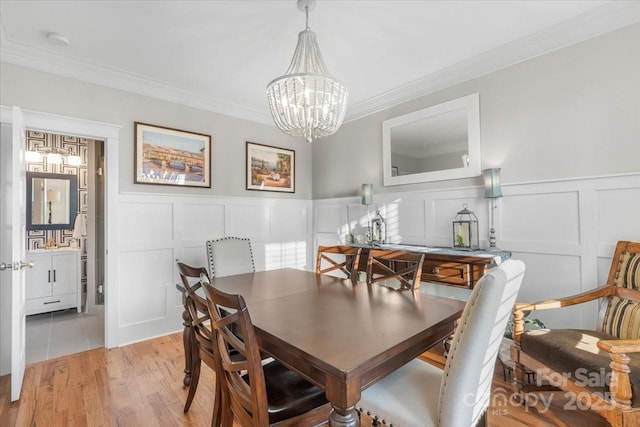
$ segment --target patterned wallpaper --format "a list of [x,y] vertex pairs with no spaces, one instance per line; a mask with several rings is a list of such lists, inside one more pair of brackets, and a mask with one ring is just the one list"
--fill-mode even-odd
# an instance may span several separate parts
[[[62,135],[51,134],[35,131],[27,131],[27,150],[45,153],[41,148],[54,147],[66,150],[72,155],[80,156],[81,164],[77,166],[67,164],[65,155],[60,164],[50,164],[43,154],[39,162],[26,162],[26,170],[32,172],[41,172],[77,175],[78,189],[77,187],[78,212],[86,216],[88,212],[88,143],[93,141],[89,139]],[[44,248],[47,240],[51,237],[59,247],[67,247],[71,246],[73,230],[27,230],[27,250]],[[86,289],[87,277],[87,261],[86,238],[80,239],[82,281],[83,289]]]

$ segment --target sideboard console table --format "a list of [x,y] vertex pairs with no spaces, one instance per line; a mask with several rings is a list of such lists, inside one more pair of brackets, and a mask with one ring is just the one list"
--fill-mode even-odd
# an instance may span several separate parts
[[503,261],[511,257],[511,252],[506,251],[492,252],[487,252],[483,250],[459,250],[450,248],[432,247],[402,244],[353,244],[349,246],[362,248],[359,264],[358,271],[366,271],[368,253],[370,249],[387,250],[391,251],[398,250],[425,254],[422,277],[422,282],[430,282],[467,289],[472,289],[478,280],[484,275],[485,271],[499,264]]

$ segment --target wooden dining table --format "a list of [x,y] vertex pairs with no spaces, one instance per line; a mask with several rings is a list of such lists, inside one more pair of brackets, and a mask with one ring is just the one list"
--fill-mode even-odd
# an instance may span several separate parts
[[211,279],[212,285],[228,293],[241,294],[246,301],[261,349],[324,390],[332,408],[329,419],[329,426],[359,426],[359,419],[356,409],[362,390],[396,370],[451,334],[464,306],[464,302],[408,291],[400,291],[376,284],[371,285],[295,269],[280,269]]

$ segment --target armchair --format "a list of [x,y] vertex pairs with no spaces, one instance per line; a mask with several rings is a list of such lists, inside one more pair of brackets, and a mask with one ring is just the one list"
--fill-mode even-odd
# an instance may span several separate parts
[[[570,297],[533,303],[515,303],[513,311],[514,321],[513,344],[510,354],[515,364],[513,388],[524,399],[531,388],[524,380],[526,367],[537,374],[539,386],[542,379],[574,396],[577,405],[582,408],[587,407],[600,414],[613,426],[640,426],[640,243],[622,241],[617,243],[606,285],[594,290]],[[524,311],[562,308],[600,299],[606,303],[606,312],[597,330],[559,329],[541,329],[525,331],[523,317]],[[561,420],[553,419],[559,425],[565,425]]]

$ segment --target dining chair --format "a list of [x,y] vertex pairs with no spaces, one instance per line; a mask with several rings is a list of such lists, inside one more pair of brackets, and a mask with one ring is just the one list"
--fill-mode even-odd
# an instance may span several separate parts
[[428,363],[415,359],[362,392],[361,401],[356,405],[361,414],[366,414],[374,420],[374,426],[387,425],[410,427],[425,427],[432,426],[451,427],[485,425],[496,358],[508,320],[524,275],[525,267],[521,261],[507,260],[484,275],[477,283],[467,301],[457,327],[445,365],[444,371]]
[[414,291],[418,290],[420,286],[423,266],[425,255],[411,252],[370,249],[368,254],[366,275],[368,284],[394,279],[400,282],[400,288]]
[[[202,287],[204,281],[201,279],[207,277],[207,270],[203,267],[193,267],[177,261],[178,269],[185,292],[184,299],[188,315],[189,328],[185,328],[183,339],[185,344],[185,359],[190,361],[191,378],[189,384],[189,389],[183,412],[188,412],[191,405],[197,389],[201,370],[201,361],[216,372],[217,357],[213,339],[213,332],[209,323],[210,318],[207,304]],[[220,421],[220,413],[221,391],[220,382],[216,379],[214,388],[212,426],[218,426]]]
[[[207,283],[204,284],[211,320],[220,357],[221,379],[223,383],[222,404],[222,427],[231,427],[235,421],[242,426],[263,427],[276,425],[281,426],[315,426],[327,421],[331,407],[326,398],[323,390],[308,382],[298,374],[278,363],[271,362],[263,365],[253,325],[243,297],[239,295],[227,294]],[[233,359],[232,350],[241,355],[241,360]]]
[[224,238],[209,240],[206,243],[209,266],[210,277],[221,277],[239,274],[255,272],[255,268],[250,239],[246,238],[232,237],[224,237]]
[[340,272],[353,281],[356,279],[357,271],[359,265],[359,261],[362,249],[344,245],[336,246],[318,246],[317,253],[316,268],[315,270],[316,274],[326,274],[336,272]]

